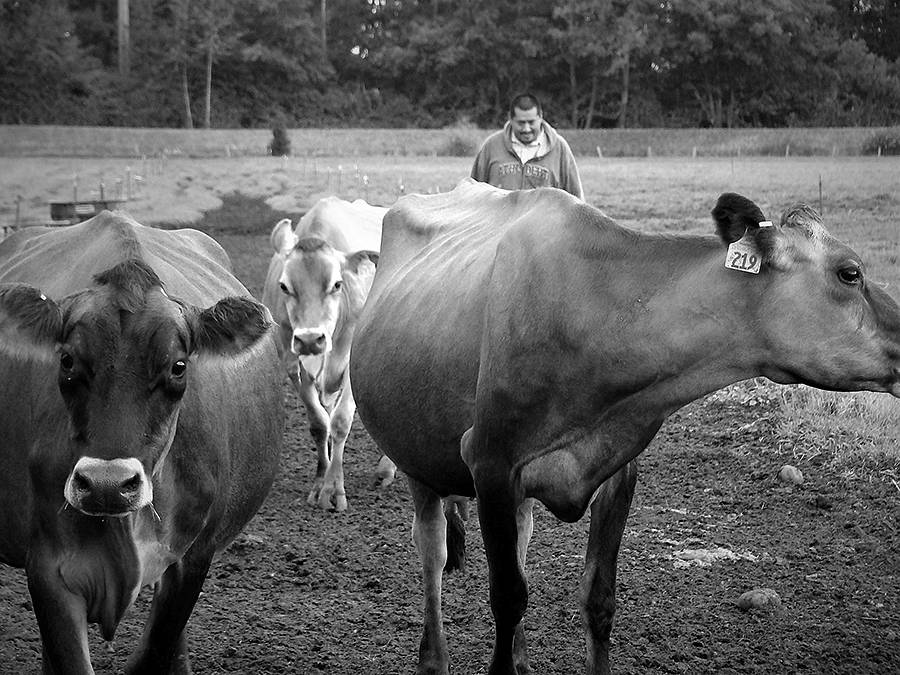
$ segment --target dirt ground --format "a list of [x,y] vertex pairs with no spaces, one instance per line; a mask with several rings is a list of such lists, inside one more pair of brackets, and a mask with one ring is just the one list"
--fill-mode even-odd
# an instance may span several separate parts
[[[736,385],[674,413],[642,458],[639,482],[619,560],[617,620],[613,635],[612,664],[616,673],[900,673],[900,490],[889,480],[848,480],[832,472],[823,456],[797,456],[774,435],[778,390],[772,385],[756,382]],[[241,536],[213,566],[188,627],[195,673],[326,674],[389,675],[414,672],[421,623],[421,599],[418,562],[411,540],[411,503],[403,477],[380,492],[369,485],[379,453],[357,421],[348,444],[346,469],[349,510],[342,514],[318,511],[304,503],[315,462],[305,421],[295,397],[284,388],[290,402],[282,469],[269,498]],[[564,524],[539,507],[529,557],[530,603],[525,622],[535,674],[569,674],[583,671],[584,643],[576,602],[588,523]],[[493,641],[484,555],[474,511],[468,526],[469,568],[445,578],[445,619],[454,673],[484,673]],[[0,566],[0,673],[39,674],[40,645],[23,572]],[[93,663],[100,674],[120,672],[136,639],[151,595],[145,590],[109,645],[92,632]],[[238,275],[257,295],[268,258],[267,233],[215,235],[232,255]],[[772,588],[781,598],[780,610],[740,611],[735,599],[753,588]],[[786,486],[775,477],[785,462],[799,466],[807,480],[800,486]],[[708,564],[691,563],[689,550],[720,554]]]

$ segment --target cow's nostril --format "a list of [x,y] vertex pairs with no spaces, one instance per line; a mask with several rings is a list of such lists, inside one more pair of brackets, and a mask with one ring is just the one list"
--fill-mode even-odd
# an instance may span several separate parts
[[80,472],[75,472],[73,476],[72,482],[75,489],[79,491],[89,491],[92,484],[90,480]]
[[135,474],[134,476],[129,479],[122,482],[120,486],[123,493],[130,492],[134,492],[138,491],[141,485],[141,477],[139,474]]

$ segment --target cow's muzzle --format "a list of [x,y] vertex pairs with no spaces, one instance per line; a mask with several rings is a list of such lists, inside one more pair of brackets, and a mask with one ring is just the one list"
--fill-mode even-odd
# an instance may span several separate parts
[[73,507],[86,515],[122,517],[143,508],[152,502],[152,484],[148,478],[140,461],[135,458],[129,458],[106,460],[89,457],[81,457],[66,481],[64,492],[65,500]]
[[330,347],[328,335],[323,330],[310,329],[312,330],[297,330],[293,332],[291,350],[298,355],[319,355],[325,353]]

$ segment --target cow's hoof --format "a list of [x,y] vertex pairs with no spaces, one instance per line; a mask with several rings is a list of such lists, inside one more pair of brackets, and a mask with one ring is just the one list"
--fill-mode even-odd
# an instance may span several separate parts
[[318,506],[319,504],[321,489],[320,487],[314,487],[309,493],[306,501],[309,506]]
[[396,472],[396,465],[386,456],[382,456],[375,471],[372,482],[373,488],[384,488],[388,486],[394,481]]
[[343,491],[339,492],[334,489],[324,488],[320,491],[318,504],[320,508],[327,510],[333,510],[337,512],[341,512],[346,511],[348,505],[345,493]]

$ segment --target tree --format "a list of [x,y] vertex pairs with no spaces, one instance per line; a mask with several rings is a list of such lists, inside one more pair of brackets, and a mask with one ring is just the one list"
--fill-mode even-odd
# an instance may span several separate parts
[[88,54],[76,37],[74,20],[63,0],[4,0],[0,6],[0,89],[3,93],[0,123],[13,123],[39,124],[55,118],[59,111],[64,111],[68,123],[90,123],[89,110],[83,108],[83,103],[102,87],[102,72],[99,61]]
[[566,65],[571,126],[591,128],[601,106],[599,87],[606,83],[606,90],[615,94],[610,102],[614,109],[607,117],[620,127],[626,126],[631,86],[632,63],[636,56],[649,50],[658,31],[657,22],[658,3],[647,0],[634,2],[623,0],[569,0],[556,5],[553,12],[554,26],[549,30]]
[[830,13],[829,7],[814,0],[760,0],[754,3],[733,3],[726,0],[684,0],[667,4],[665,22],[667,33],[662,63],[669,71],[670,82],[680,82],[693,98],[702,115],[714,126],[734,126],[749,122],[778,125],[787,123],[789,115],[783,104],[796,96],[798,87],[814,89],[822,86],[826,73],[817,60],[830,35],[823,28]]

